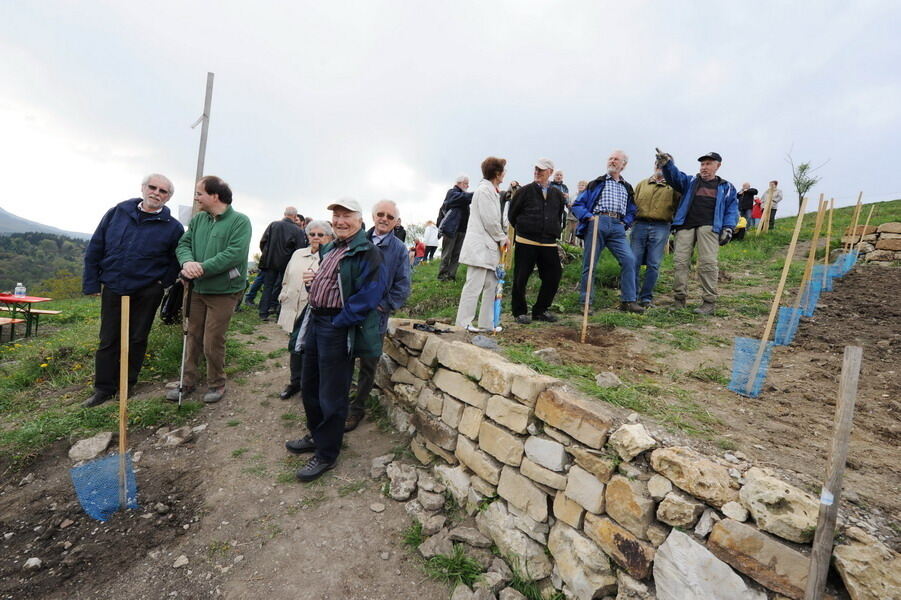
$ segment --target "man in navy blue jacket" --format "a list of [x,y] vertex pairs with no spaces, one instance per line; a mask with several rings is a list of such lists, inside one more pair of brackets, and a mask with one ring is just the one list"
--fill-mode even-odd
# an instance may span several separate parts
[[674,304],[676,308],[685,308],[691,257],[696,246],[698,250],[698,263],[697,270],[702,292],[702,304],[693,311],[698,314],[709,315],[714,313],[717,298],[718,266],[718,249],[730,241],[738,220],[738,206],[734,185],[716,175],[723,159],[717,152],[710,152],[698,158],[700,165],[698,175],[691,176],[679,170],[674,163],[672,156],[658,151],[656,165],[662,169],[666,182],[683,195],[671,223],[675,231],[674,266]]
[[456,180],[455,184],[447,193],[439,213],[437,225],[442,237],[442,259],[437,278],[446,281],[455,280],[459,262],[459,257],[467,227],[473,193],[465,191],[469,188],[469,178],[465,175],[459,175]]
[[101,296],[100,342],[95,357],[94,393],[83,405],[87,407],[96,406],[112,398],[118,387],[121,303],[122,296],[130,296],[128,383],[130,389],[137,381],[146,351],[148,336],[165,288],[173,284],[180,268],[174,251],[184,230],[165,205],[174,193],[172,182],[163,175],[150,174],[142,182],[142,197],[123,201],[107,211],[93,235],[85,252],[83,279],[83,294]]
[[[378,248],[382,255],[387,287],[383,296],[377,307],[379,319],[379,331],[381,338],[385,337],[389,316],[404,304],[411,291],[411,269],[407,250],[404,243],[395,236],[394,229],[400,217],[396,203],[390,200],[382,200],[374,206],[372,215],[374,227],[367,232],[367,237]],[[356,394],[351,398],[348,415],[345,425],[345,431],[351,431],[357,427],[365,415],[365,402],[373,387],[376,368],[379,360],[377,356],[359,357],[359,368]]]

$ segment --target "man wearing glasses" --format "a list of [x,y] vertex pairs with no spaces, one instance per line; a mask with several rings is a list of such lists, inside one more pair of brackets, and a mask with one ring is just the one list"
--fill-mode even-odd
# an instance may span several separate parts
[[[404,304],[411,291],[411,269],[405,245],[394,233],[396,225],[400,220],[399,210],[394,201],[382,200],[375,205],[372,214],[374,225],[366,234],[369,239],[381,253],[387,286],[383,296],[376,309],[379,317],[379,332],[381,339],[385,337],[389,316]],[[356,394],[351,399],[345,427],[346,432],[354,430],[365,416],[365,402],[373,387],[376,368],[379,360],[379,356],[360,356]]]
[[121,298],[130,295],[128,389],[136,384],[146,350],[150,330],[165,289],[174,283],[179,267],[174,251],[184,230],[165,205],[175,192],[172,182],[161,174],[152,174],[145,177],[141,187],[142,197],[121,202],[106,212],[88,244],[84,258],[83,291],[86,295],[101,296],[101,318],[98,348],[95,355],[94,393],[83,405],[87,407],[97,406],[113,398],[118,387]]

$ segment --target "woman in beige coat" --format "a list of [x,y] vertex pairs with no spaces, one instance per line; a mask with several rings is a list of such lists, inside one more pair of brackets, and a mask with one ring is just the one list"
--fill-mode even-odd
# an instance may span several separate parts
[[[473,195],[470,210],[470,215],[460,256],[460,263],[467,265],[467,277],[462,291],[455,324],[472,332],[483,331],[495,331],[493,308],[497,283],[495,270],[500,261],[500,249],[509,247],[509,241],[505,234],[501,215],[498,185],[502,182],[505,171],[506,160],[489,156],[481,164],[483,178]],[[472,321],[475,316],[479,296],[481,296],[478,327],[472,327]]]
[[[334,234],[330,223],[320,220],[313,220],[304,228],[310,243],[307,248],[298,249],[294,252],[286,268],[279,300],[281,307],[278,323],[286,332],[292,333],[298,317],[302,312],[308,301],[308,292],[303,281],[303,273],[309,270],[315,271],[319,265],[319,248],[333,240]],[[302,366],[302,354],[290,351],[290,363],[291,380],[279,396],[283,399],[288,399],[297,393],[300,389]]]

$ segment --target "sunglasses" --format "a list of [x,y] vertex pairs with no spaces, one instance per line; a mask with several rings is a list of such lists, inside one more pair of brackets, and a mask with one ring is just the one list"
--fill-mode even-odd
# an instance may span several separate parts
[[384,218],[385,218],[389,220],[395,220],[395,216],[385,212],[377,212],[375,217]]
[[167,195],[171,192],[167,189],[163,188],[150,184],[147,185],[147,186],[149,190],[165,195]]

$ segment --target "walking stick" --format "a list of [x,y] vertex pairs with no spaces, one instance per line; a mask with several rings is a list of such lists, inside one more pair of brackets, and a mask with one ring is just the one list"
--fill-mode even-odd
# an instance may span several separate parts
[[126,460],[127,440],[127,415],[129,339],[130,307],[130,296],[121,296],[120,340],[119,407],[119,505],[123,508],[127,506],[127,464]]
[[193,280],[187,280],[185,285],[183,305],[183,345],[179,384],[178,406],[179,410],[182,404],[184,389],[184,377],[186,357],[186,350],[188,334],[188,322],[192,297],[193,285]]
[[597,238],[599,223],[599,217],[594,215],[593,220],[591,252],[592,256],[590,258],[588,277],[583,312],[582,328],[581,333],[580,342],[584,344],[587,336],[588,316],[593,279],[593,275],[595,262],[595,246],[598,242]]

